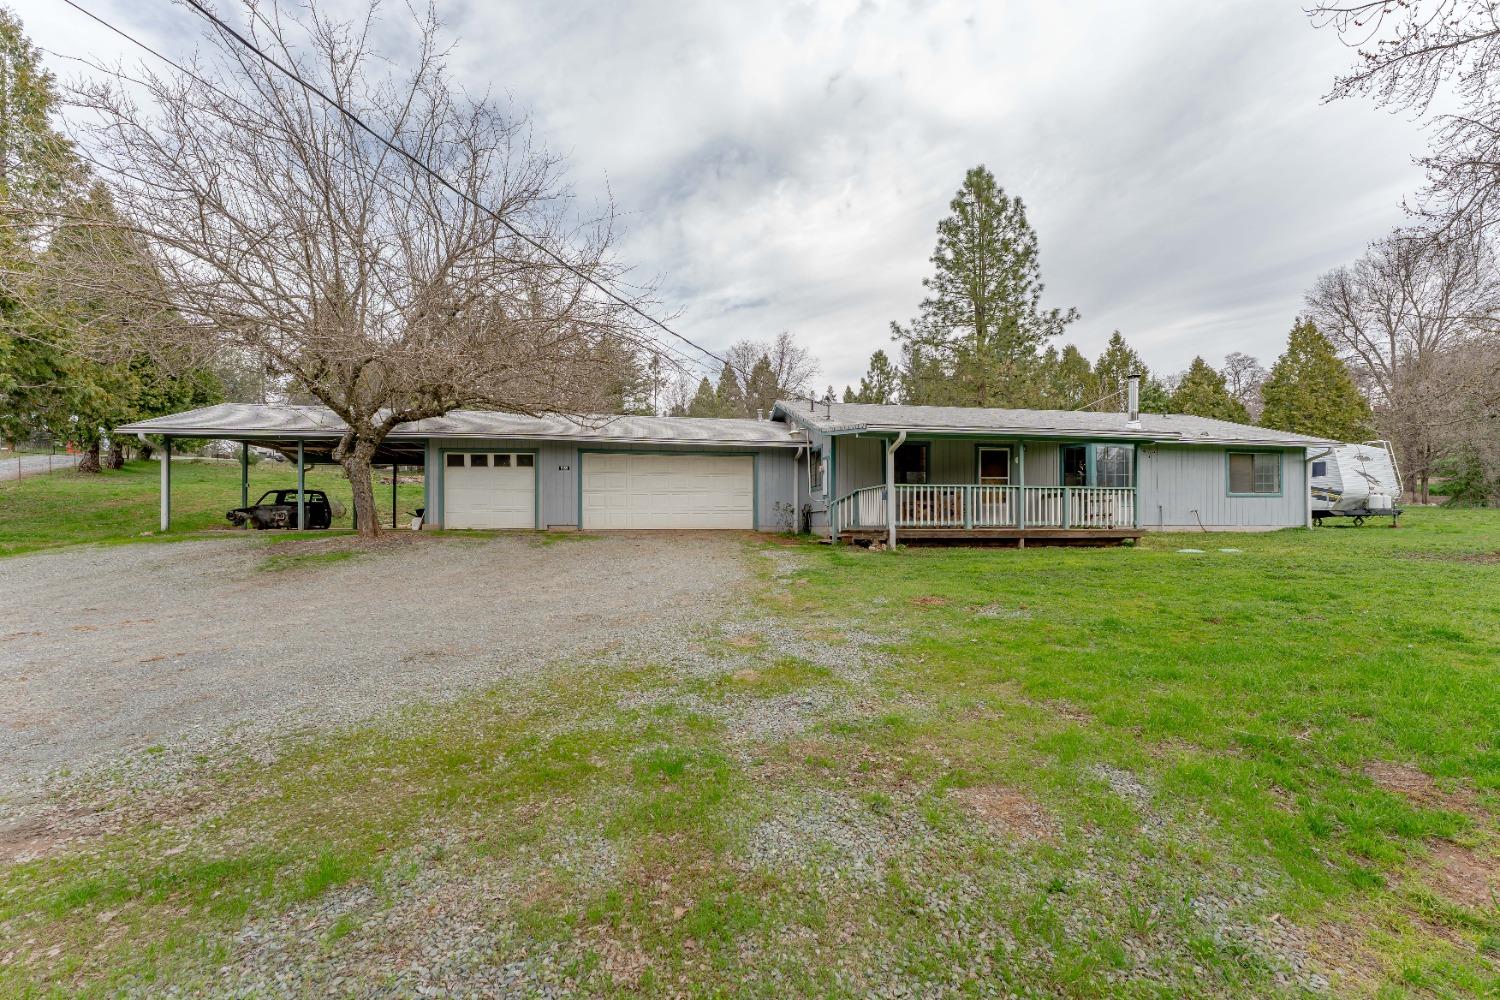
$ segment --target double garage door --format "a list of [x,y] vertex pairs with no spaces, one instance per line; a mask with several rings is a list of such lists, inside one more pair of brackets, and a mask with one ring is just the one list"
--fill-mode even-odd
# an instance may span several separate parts
[[621,529],[752,529],[754,525],[754,464],[751,456],[679,455],[620,452],[582,455],[581,526],[584,530]]
[[[750,456],[683,455],[614,452],[581,455],[580,525],[583,530],[634,529],[754,529],[754,459]],[[448,452],[443,459],[443,524],[449,528],[531,528],[537,526],[537,474],[535,454],[508,452]]]

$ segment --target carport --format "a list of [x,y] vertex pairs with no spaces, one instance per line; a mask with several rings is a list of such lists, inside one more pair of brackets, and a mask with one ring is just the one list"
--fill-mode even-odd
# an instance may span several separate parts
[[[170,530],[172,483],[171,442],[175,439],[205,439],[230,441],[240,445],[240,506],[249,506],[250,449],[252,445],[278,452],[294,466],[298,503],[298,525],[305,525],[306,470],[312,465],[335,464],[331,454],[343,432],[343,424],[320,407],[225,404],[133,423],[116,428],[115,434],[133,434],[145,441],[149,437],[159,438],[163,444],[160,466],[160,531]],[[392,475],[390,503],[393,526],[398,523],[398,476],[400,466],[425,468],[425,442],[387,438],[371,461],[374,468],[390,467]]]

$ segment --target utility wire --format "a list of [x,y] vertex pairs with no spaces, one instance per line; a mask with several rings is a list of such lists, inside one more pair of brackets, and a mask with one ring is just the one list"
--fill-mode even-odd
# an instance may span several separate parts
[[[315,95],[368,135],[430,176],[443,187],[478,210],[490,216],[516,237],[553,260],[559,265],[649,323],[747,379],[749,375],[727,360],[673,329],[603,283],[572,265],[555,252],[527,234],[496,212],[459,189],[423,160],[389,139],[316,85],[305,80],[297,73],[263,50],[197,0],[186,0],[187,5],[233,40],[309,92]],[[72,0],[64,0],[75,6]]]

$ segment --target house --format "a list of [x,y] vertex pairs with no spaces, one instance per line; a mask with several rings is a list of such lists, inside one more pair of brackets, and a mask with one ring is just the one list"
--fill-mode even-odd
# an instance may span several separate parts
[[[1266,530],[1308,524],[1307,464],[1332,442],[1257,427],[1182,415],[851,404],[790,400],[778,402],[768,420],[630,416],[586,418],[461,411],[396,427],[376,456],[376,463],[424,467],[426,524],[444,528],[808,530],[840,539],[1000,539],[1057,542],[1117,541],[1150,530]],[[223,404],[125,425],[117,433],[231,440],[275,449],[294,460],[299,482],[307,463],[328,462],[344,426],[329,410],[311,406]],[[162,529],[170,520],[170,461],[162,464]]]

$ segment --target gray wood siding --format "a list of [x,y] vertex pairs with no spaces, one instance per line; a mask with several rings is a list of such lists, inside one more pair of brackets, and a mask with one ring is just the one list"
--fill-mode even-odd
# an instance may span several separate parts
[[1215,446],[1141,445],[1138,460],[1138,493],[1140,524],[1143,528],[1170,530],[1198,530],[1200,521],[1211,530],[1269,529],[1304,525],[1306,516],[1305,449],[1282,449],[1282,490],[1279,496],[1234,497],[1228,496],[1226,454],[1233,449]]
[[538,452],[540,524],[544,527],[575,527],[579,524],[578,483],[582,454],[589,451],[627,451],[669,453],[687,453],[716,451],[756,454],[757,513],[758,529],[769,531],[784,530],[777,518],[776,503],[790,504],[797,510],[797,469],[796,448],[719,448],[638,444],[594,444],[569,441],[534,441],[503,439],[451,439],[433,438],[427,443],[427,467],[434,474],[426,477],[427,523],[440,527],[442,513],[437,504],[436,477],[441,474],[440,450],[457,448],[481,450],[529,450]]

